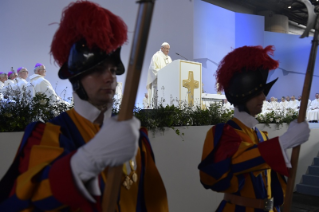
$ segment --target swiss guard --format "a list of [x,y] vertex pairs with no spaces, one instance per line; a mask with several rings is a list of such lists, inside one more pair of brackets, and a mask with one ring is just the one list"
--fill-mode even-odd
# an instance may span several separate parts
[[260,131],[256,126],[258,122],[255,117],[257,114],[261,113],[264,100],[277,79],[267,83],[268,72],[278,67],[278,62],[268,56],[273,54],[274,50],[273,46],[268,46],[264,48],[260,46],[244,46],[239,48],[235,49],[224,57],[219,66],[216,75],[216,81],[219,85],[219,91],[224,91],[228,101],[234,105],[234,117],[226,123],[221,123],[214,126],[207,132],[206,138],[204,144],[201,162],[198,167],[200,171],[200,180],[204,188],[219,192],[224,193],[224,197],[216,211],[220,212],[265,211],[280,211],[280,207],[284,202],[286,183],[284,176],[288,176],[288,169],[291,165],[286,150],[301,144],[308,140],[310,130],[307,122],[297,123],[297,119],[290,123],[288,131],[281,136],[269,139],[266,132]]
[[0,212],[32,211],[73,212],[101,212],[101,201],[105,185],[111,182],[107,178],[104,170],[114,166],[123,165],[121,180],[122,182],[116,206],[116,211],[127,212],[168,212],[168,206],[166,192],[163,182],[155,164],[154,157],[147,135],[146,129],[140,129],[140,121],[135,118],[125,121],[118,121],[112,114],[113,99],[117,83],[116,76],[124,73],[125,69],[120,57],[121,46],[127,41],[127,26],[120,17],[94,3],[87,1],[71,2],[64,10],[59,27],[54,36],[51,46],[51,52],[56,63],[61,67],[58,74],[61,79],[68,79],[71,83],[73,88],[74,108],[58,116],[47,123],[35,122],[27,126],[15,159],[9,170],[0,183]]

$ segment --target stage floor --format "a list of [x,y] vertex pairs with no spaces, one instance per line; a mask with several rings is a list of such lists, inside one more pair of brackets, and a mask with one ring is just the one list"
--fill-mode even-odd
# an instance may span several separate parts
[[319,123],[309,123],[310,130],[311,129],[319,129]]

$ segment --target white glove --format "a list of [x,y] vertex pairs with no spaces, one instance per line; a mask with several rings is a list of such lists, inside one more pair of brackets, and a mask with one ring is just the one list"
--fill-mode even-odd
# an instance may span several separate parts
[[279,141],[281,145],[284,150],[300,145],[308,140],[308,139],[310,135],[310,130],[308,122],[305,121],[301,123],[298,123],[297,120],[295,120],[291,122],[286,133],[279,137]]
[[89,142],[78,149],[71,159],[71,166],[73,173],[80,177],[83,182],[85,182],[95,177],[108,166],[115,166],[120,165],[133,158],[136,154],[138,148],[138,144],[140,121],[134,117],[130,120],[117,122],[117,116],[105,119],[102,127],[98,133]]

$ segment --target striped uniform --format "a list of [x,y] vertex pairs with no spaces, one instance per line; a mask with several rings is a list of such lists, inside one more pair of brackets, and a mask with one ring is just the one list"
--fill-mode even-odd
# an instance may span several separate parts
[[[76,211],[78,212],[82,211],[89,212],[101,211],[101,197],[95,196],[97,203],[91,203],[80,193],[73,179],[70,163],[70,159],[77,149],[93,138],[95,134],[100,130],[99,125],[94,124],[81,116],[73,109],[62,114],[46,124],[37,122],[31,124],[27,127],[14,162],[0,184],[0,211],[7,212],[21,211],[25,212],[42,211],[59,211],[63,212]],[[122,185],[117,204],[117,211],[122,212],[133,212],[131,211],[144,212],[148,211],[155,212],[164,212],[168,211],[168,206],[166,192],[165,188],[159,173],[155,165],[154,156],[145,129],[140,129],[139,147],[138,152],[136,157],[138,181],[132,185],[129,191]],[[102,192],[107,178],[102,172],[99,176],[99,185]],[[124,173],[122,178],[125,179]]]
[[[286,185],[285,179],[283,175],[288,175],[288,170],[286,166],[278,139],[278,137],[268,140],[267,134],[256,129],[249,128],[237,119],[234,118],[225,124],[219,124],[211,128],[207,133],[203,149],[202,160],[198,167],[200,171],[200,179],[203,186],[207,189],[211,189],[218,192],[229,193],[240,196],[257,199],[274,198],[274,207],[273,211],[280,211],[279,206],[283,204]],[[223,200],[216,211],[239,212],[253,212],[264,211],[261,209],[255,209],[232,204]]]

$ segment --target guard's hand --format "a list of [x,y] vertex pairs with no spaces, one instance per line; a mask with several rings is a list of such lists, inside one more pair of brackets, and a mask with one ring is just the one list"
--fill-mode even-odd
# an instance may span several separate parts
[[104,118],[103,126],[93,139],[79,149],[74,155],[71,160],[71,165],[73,172],[77,174],[81,179],[82,181],[86,181],[96,176],[108,166],[115,166],[120,165],[129,160],[133,158],[136,154],[138,147],[138,140],[139,136],[140,122],[137,118],[133,117],[132,119],[125,121],[117,121],[117,116],[105,119]]
[[292,148],[301,144],[307,141],[310,135],[310,130],[308,122],[305,121],[301,123],[298,123],[297,120],[295,120],[291,122],[286,133],[279,137],[279,141],[283,149],[287,149]]

